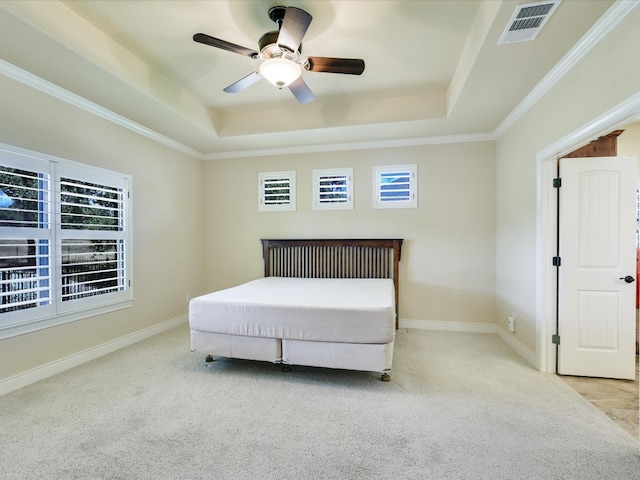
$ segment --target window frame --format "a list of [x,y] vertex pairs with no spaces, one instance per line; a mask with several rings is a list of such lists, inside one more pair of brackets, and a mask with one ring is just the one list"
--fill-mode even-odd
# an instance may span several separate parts
[[[264,212],[287,211],[296,211],[296,171],[280,171],[278,172],[260,172],[258,175],[258,212]],[[265,186],[265,182],[276,180],[284,180],[285,178],[288,182],[289,190],[289,195],[288,202],[278,203],[280,204],[270,203],[266,200],[267,195],[267,191]]]
[[[348,168],[312,169],[312,206],[313,210],[351,210],[354,208],[353,195],[353,168],[349,167]],[[345,201],[329,202],[323,202],[321,198],[322,179],[330,177],[344,178],[345,197]]]
[[[0,239],[48,239],[49,274],[51,303],[47,305],[8,312],[0,313],[0,339],[7,338],[122,309],[131,307],[133,303],[132,212],[131,190],[132,176],[37,152],[27,150],[0,143],[0,164],[7,167],[40,172],[48,174],[48,204],[49,228],[0,227]],[[124,222],[117,235],[122,240],[123,254],[119,259],[123,262],[124,281],[122,290],[69,301],[61,302],[61,268],[62,258],[61,248],[62,238],[60,224],[60,199],[59,180],[61,176],[71,177],[75,179],[122,188],[122,206],[121,213],[124,217]],[[80,232],[89,232],[89,230],[75,230],[75,235],[83,236]]]
[[[417,164],[405,164],[401,165],[373,166],[373,208],[378,209],[413,208],[418,208],[418,171]],[[386,201],[382,199],[381,178],[385,175],[399,175],[409,173],[409,198],[405,200]]]

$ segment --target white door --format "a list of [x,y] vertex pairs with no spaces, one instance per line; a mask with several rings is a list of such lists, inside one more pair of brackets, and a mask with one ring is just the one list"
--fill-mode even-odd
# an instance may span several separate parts
[[629,379],[635,378],[635,350],[636,190],[637,162],[635,157],[591,157],[560,159],[560,258],[558,304],[559,339],[558,354],[558,374]]

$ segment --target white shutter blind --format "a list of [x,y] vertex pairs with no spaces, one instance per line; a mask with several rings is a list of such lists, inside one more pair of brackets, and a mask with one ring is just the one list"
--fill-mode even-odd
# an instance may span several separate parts
[[18,238],[20,239],[0,239],[0,276],[1,298],[0,313],[21,310],[51,304],[51,285],[50,246],[48,240],[28,239]]
[[0,338],[5,338],[92,315],[130,306],[133,296],[131,281],[131,253],[129,176],[39,153],[0,144]]
[[352,186],[353,168],[345,168],[343,169],[331,169],[313,170],[313,183],[314,187],[313,208],[316,210],[333,209],[353,209],[353,199]]
[[46,229],[50,228],[49,173],[0,166],[0,227],[6,227]]
[[0,168],[0,313],[14,312],[35,307],[44,307],[52,304],[51,283],[51,260],[50,229],[51,207],[49,195],[50,181],[49,165],[45,162],[13,155],[6,155]]
[[388,166],[374,167],[374,208],[417,208],[417,165],[396,165],[394,166]]
[[121,240],[94,240],[90,239],[80,240],[63,239],[61,244],[62,258],[61,267],[62,291],[61,298],[63,302],[71,300],[120,291],[126,287],[125,280],[124,246]]
[[118,231],[123,229],[124,213],[124,201],[122,189],[114,186],[104,185],[62,177],[60,183],[61,229]]
[[122,177],[106,174],[98,174],[76,166],[64,165],[57,168],[58,178],[59,220],[58,230],[60,254],[59,293],[62,303],[126,291],[128,286],[125,241],[125,229],[126,225],[125,210],[126,183]]
[[285,172],[275,172],[259,173],[259,200],[258,211],[292,211],[296,209],[295,182],[295,171],[287,171]]

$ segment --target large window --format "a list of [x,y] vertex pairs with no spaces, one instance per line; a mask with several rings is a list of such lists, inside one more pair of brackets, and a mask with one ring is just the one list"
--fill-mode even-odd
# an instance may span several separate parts
[[129,211],[129,177],[56,158],[0,147],[0,338],[76,319],[129,305],[132,298],[130,278],[131,265]]

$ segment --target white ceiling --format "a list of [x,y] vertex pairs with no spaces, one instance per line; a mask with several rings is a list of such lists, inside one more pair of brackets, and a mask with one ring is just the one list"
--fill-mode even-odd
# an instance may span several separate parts
[[[424,142],[434,138],[491,136],[505,119],[565,56],[613,4],[613,0],[563,0],[535,41],[498,46],[498,40],[517,5],[527,1],[434,0],[410,1],[289,0],[285,2],[252,0],[182,1],[56,0],[38,1],[0,1],[0,59],[82,98],[126,124],[203,159],[302,149],[328,149],[332,146],[382,145],[392,142]],[[306,72],[302,75],[316,96],[314,103],[300,105],[287,89],[279,90],[264,80],[236,94],[223,93],[223,88],[257,69],[260,61],[194,42],[193,34],[200,32],[256,50],[260,35],[277,27],[267,16],[269,7],[280,4],[302,8],[314,17],[303,41],[303,55],[365,59],[366,69],[361,76]]]

